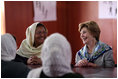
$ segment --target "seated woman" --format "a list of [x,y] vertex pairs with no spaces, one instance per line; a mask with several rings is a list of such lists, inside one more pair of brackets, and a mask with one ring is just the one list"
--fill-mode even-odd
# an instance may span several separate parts
[[4,78],[26,78],[28,73],[30,70],[26,65],[20,62],[11,61],[15,58],[16,54],[16,48],[17,48],[15,39],[14,38],[11,34],[7,33],[1,36],[1,77]]
[[27,28],[26,33],[26,39],[23,40],[18,50],[17,49],[17,54],[15,60],[15,61],[19,61],[24,63],[27,64],[32,64],[30,65],[34,64],[32,65],[37,64],[42,64],[41,59],[40,61],[40,56],[41,52],[42,44],[47,36],[47,31],[46,27],[42,24],[38,22],[37,22],[35,23],[34,23],[30,26]]
[[79,28],[80,36],[82,40],[85,45],[85,46],[76,53],[75,66],[83,67],[87,66],[96,67],[114,67],[115,64],[113,58],[113,52],[111,47],[104,43],[99,40],[100,33],[100,29],[97,23],[93,21],[86,21],[88,22],[84,22],[79,24]]
[[77,77],[83,77],[82,75],[75,73],[71,70],[71,61],[72,55],[70,54],[72,54],[70,45],[66,38],[62,35],[58,33],[55,33],[46,38],[46,41],[45,39],[44,44],[42,48],[41,59],[43,63],[42,62],[42,67],[35,69],[31,70],[28,75],[28,78],[40,78],[38,77],[45,78],[55,78],[53,77],[57,78],[56,77],[58,78],[69,77],[67,78],[72,77],[70,78]]

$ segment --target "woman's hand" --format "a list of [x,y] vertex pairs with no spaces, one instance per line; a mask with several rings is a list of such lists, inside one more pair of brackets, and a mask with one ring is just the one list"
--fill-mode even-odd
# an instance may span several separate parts
[[88,67],[97,67],[97,65],[93,63],[89,62],[88,65]]
[[27,64],[32,65],[37,65],[42,64],[41,59],[36,56],[32,56],[27,60]]
[[78,64],[77,62],[76,66],[83,67],[87,66],[88,65],[88,61],[85,59],[78,61]]

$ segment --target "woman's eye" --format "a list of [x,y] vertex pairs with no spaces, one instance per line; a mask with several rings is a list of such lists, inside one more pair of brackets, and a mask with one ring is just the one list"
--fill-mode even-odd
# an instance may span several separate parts
[[35,32],[38,34],[46,34],[45,30],[44,32]]
[[85,31],[83,31],[83,34],[87,32]]

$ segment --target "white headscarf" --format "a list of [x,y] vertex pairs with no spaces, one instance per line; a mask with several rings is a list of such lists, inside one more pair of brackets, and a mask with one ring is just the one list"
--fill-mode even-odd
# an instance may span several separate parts
[[14,59],[16,55],[16,49],[17,47],[16,42],[12,35],[8,33],[7,33],[3,35],[1,35],[1,59],[4,61],[10,61]]
[[[41,58],[42,62],[42,68],[34,69],[35,70],[30,71],[30,72],[28,76],[29,78],[34,77],[40,77],[40,75],[41,69],[42,69],[45,74],[46,75],[50,77],[54,77],[63,76],[63,75],[68,73],[72,73],[71,66],[70,67],[71,61],[71,57],[72,59],[71,53],[72,53],[70,45],[66,38],[62,35],[58,33],[55,33],[46,38],[46,41],[45,39],[44,44],[42,48]],[[34,73],[35,75],[35,76],[33,75]]]
[[34,55],[40,58],[40,56],[42,45],[38,46],[37,48],[33,47],[34,41],[34,36],[36,28],[36,27],[39,22],[35,22],[37,23],[34,23],[30,26],[27,28],[26,33],[26,39],[23,40],[18,50],[17,49],[17,54],[21,56],[29,58],[29,57]]

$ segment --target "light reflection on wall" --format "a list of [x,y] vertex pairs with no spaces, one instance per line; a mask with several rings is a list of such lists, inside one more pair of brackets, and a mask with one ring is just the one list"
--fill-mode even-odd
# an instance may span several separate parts
[[1,1],[1,34],[5,34],[6,30],[5,29],[5,14],[4,5],[4,1]]

